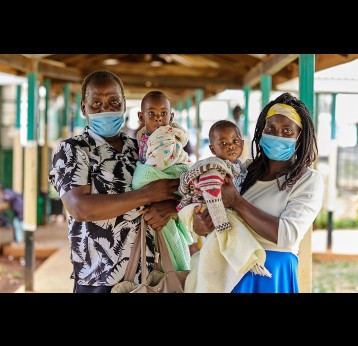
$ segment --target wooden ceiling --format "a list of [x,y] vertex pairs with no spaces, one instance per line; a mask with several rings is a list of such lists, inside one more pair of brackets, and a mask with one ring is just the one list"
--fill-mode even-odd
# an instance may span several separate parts
[[[87,74],[96,70],[109,70],[117,74],[123,81],[127,99],[140,98],[148,91],[158,89],[166,93],[171,99],[173,104],[184,100],[189,96],[195,95],[195,89],[202,89],[204,93],[204,99],[227,89],[240,89],[247,85],[255,89],[260,88],[260,77],[263,72],[272,76],[272,89],[275,90],[277,84],[290,80],[298,76],[298,62],[299,54],[0,54],[0,71],[16,75],[23,76],[30,72],[38,71],[40,82],[45,78],[50,78],[54,90],[60,93],[64,82],[70,82],[72,91],[79,91],[81,82]],[[315,67],[317,71],[357,59],[358,54],[317,54]]]

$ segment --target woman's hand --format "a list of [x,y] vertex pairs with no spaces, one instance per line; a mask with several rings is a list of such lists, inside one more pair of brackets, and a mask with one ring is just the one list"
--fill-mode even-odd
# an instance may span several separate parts
[[239,201],[242,197],[239,192],[238,192],[231,179],[227,178],[225,178],[225,184],[222,185],[221,190],[222,198],[225,208],[230,208],[235,209]]
[[151,182],[142,188],[143,189],[147,190],[150,196],[150,202],[158,202],[166,200],[174,199],[175,200],[180,200],[180,197],[173,193],[178,191],[179,181],[179,179],[162,179]]
[[177,212],[176,208],[177,202],[172,200],[165,200],[167,201],[157,202],[145,207],[143,211],[144,213],[144,218],[151,227],[156,231],[161,231],[163,227],[167,224],[170,218],[177,219]]
[[193,228],[194,232],[200,236],[206,236],[214,230],[214,225],[212,221],[211,217],[207,208],[201,212],[201,205],[195,207],[193,215]]

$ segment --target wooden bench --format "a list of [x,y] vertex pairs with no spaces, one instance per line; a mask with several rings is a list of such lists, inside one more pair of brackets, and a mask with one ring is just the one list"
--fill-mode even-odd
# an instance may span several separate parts
[[10,244],[14,239],[14,232],[12,227],[0,227],[0,250],[2,250],[3,246],[6,245]]

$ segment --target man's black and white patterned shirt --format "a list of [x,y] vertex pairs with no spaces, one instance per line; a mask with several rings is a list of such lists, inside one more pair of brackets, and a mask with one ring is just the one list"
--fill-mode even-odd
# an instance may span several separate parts
[[[49,181],[56,189],[60,197],[68,191],[78,186],[91,185],[91,194],[118,194],[132,190],[132,178],[138,158],[138,146],[136,141],[128,137],[125,133],[121,131],[121,137],[124,143],[122,153],[119,153],[101,137],[92,132],[89,128],[85,126],[83,134],[61,141],[53,156],[52,169],[49,175]],[[139,213],[141,208],[137,208],[117,217],[111,219],[91,222],[77,222],[70,215],[69,220],[69,237],[71,248],[71,258],[74,268],[74,276],[77,280],[78,284],[94,286],[112,286],[123,280],[131,249],[140,226],[141,217]],[[154,259],[154,246],[152,234],[147,230],[147,256],[148,270],[152,270]],[[140,267],[139,267],[134,281],[139,282]]]

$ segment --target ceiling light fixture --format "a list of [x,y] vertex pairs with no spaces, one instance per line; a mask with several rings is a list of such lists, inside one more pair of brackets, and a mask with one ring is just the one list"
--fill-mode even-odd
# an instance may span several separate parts
[[121,62],[117,59],[107,59],[103,61],[103,64],[106,65],[116,65],[120,63]]
[[159,67],[163,65],[163,63],[161,61],[157,60],[152,60],[150,63],[151,66],[155,67]]

